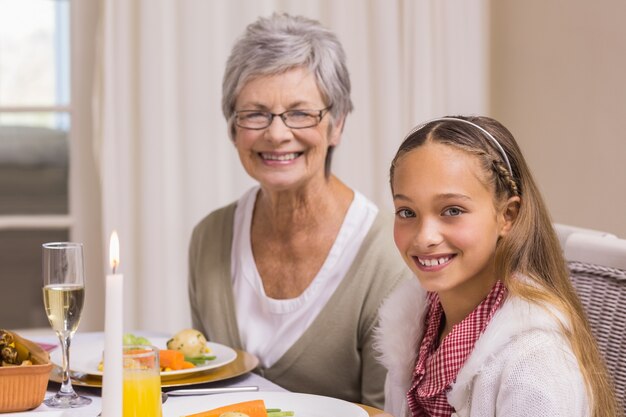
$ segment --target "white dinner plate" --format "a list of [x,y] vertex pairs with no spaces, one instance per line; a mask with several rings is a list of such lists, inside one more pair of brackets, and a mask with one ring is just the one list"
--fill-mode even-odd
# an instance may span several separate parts
[[[102,376],[103,372],[98,370],[98,365],[102,359],[102,355],[104,344],[104,335],[101,331],[92,333],[77,333],[72,340],[70,347],[70,367],[71,371],[79,373]],[[161,372],[161,376],[174,376],[206,371],[220,367],[232,362],[236,359],[237,355],[236,351],[229,347],[218,343],[208,342],[207,345],[211,350],[211,354],[217,358],[206,363],[206,364],[187,369]],[[160,349],[165,349],[168,338],[164,337],[146,336],[153,345]],[[61,349],[55,349],[50,355],[51,361],[60,367],[62,366],[62,358]],[[140,332],[135,335],[142,335]]]
[[230,404],[246,401],[261,399],[265,401],[266,408],[278,408],[284,411],[293,411],[296,417],[368,417],[368,413],[362,408],[350,402],[334,398],[309,394],[286,392],[244,392],[240,393],[218,394],[213,395],[170,398],[163,406],[164,417],[178,417],[206,411]]

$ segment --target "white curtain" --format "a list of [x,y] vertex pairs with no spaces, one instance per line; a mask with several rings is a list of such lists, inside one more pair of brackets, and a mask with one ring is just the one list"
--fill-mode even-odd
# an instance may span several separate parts
[[230,143],[220,107],[222,74],[228,54],[236,37],[259,16],[281,11],[317,19],[336,32],[346,50],[353,88],[354,113],[349,116],[341,144],[334,155],[333,170],[343,180],[376,202],[382,209],[391,209],[387,175],[389,163],[404,135],[418,122],[446,114],[480,114],[488,109],[488,0],[417,0],[306,0],[102,0],[96,93],[94,98],[96,130],[94,147],[100,166],[103,208],[102,238],[108,251],[109,234],[116,228],[120,236],[121,262],[119,269],[125,276],[125,328],[173,332],[190,325],[186,288],[188,243],[193,226],[210,211],[236,199],[253,183],[245,174]]

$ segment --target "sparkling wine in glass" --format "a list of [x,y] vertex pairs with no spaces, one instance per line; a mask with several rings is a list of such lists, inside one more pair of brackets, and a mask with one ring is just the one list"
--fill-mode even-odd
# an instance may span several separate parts
[[57,408],[69,408],[80,407],[91,403],[91,399],[76,394],[71,384],[69,373],[69,350],[72,337],[77,329],[79,323],[84,301],[84,273],[82,244],[69,242],[43,243],[43,294],[45,310],[50,323],[60,340],[63,358],[62,383],[60,390],[56,395],[47,398],[44,402],[47,406]]

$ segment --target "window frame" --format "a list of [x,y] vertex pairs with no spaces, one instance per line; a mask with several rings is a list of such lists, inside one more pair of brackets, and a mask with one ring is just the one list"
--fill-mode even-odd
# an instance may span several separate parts
[[102,4],[101,0],[85,1],[69,0],[69,48],[70,94],[67,105],[35,106],[0,106],[0,112],[64,112],[70,115],[70,125],[68,131],[69,158],[68,213],[60,215],[0,215],[0,231],[20,229],[59,230],[67,230],[72,241],[78,241],[84,244],[86,284],[86,298],[80,326],[81,331],[103,330],[104,301],[102,295],[104,291],[104,255],[102,242],[101,188],[93,148],[92,98],[96,60],[98,22]]

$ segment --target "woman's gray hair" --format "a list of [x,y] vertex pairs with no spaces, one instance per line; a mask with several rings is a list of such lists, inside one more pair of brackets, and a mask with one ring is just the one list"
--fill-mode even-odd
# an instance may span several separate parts
[[331,105],[330,114],[331,118],[330,125],[344,117],[353,109],[350,93],[351,87],[346,62],[345,53],[335,34],[322,26],[319,22],[305,17],[274,13],[269,17],[262,17],[247,27],[244,33],[236,42],[227,61],[223,81],[222,110],[227,121],[230,137],[234,140],[235,128],[233,116],[238,95],[246,83],[255,77],[280,74],[296,67],[305,67],[315,76],[316,82],[327,107]]

